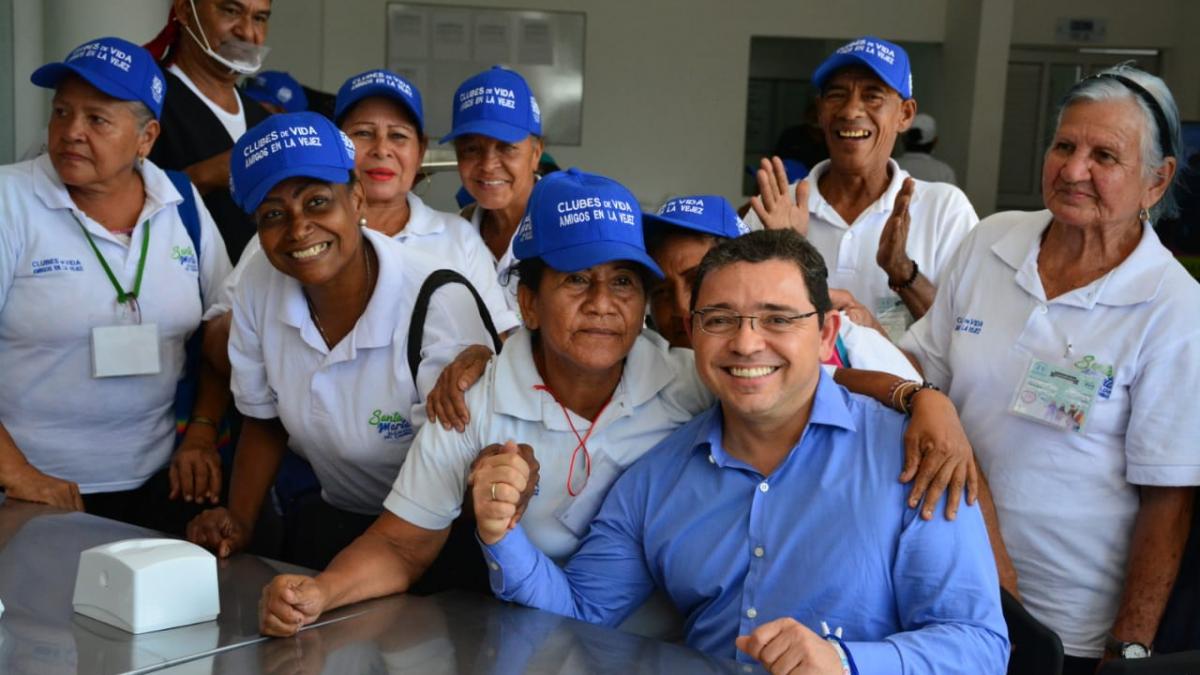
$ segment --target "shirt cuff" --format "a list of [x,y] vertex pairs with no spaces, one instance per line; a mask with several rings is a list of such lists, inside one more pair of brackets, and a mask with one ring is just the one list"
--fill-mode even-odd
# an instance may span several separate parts
[[845,642],[844,644],[860,675],[869,675],[897,673],[903,672],[900,654],[896,647],[889,641],[876,641],[874,642]]
[[529,541],[522,527],[518,525],[503,538],[494,544],[488,546],[479,540],[488,569],[489,579],[493,593],[503,599],[509,599],[507,592],[514,583],[529,576],[532,572],[537,556],[538,549]]
[[429,510],[418,503],[401,494],[394,486],[383,503],[384,508],[396,516],[418,527],[429,530],[442,530],[450,527],[457,516],[457,512],[447,517]]
[[280,417],[277,408],[272,404],[267,403],[261,404],[254,404],[239,400],[235,400],[235,404],[238,411],[245,416],[265,420],[271,419]]
[[1136,485],[1171,487],[1178,487],[1193,486],[1200,484],[1200,466],[1192,465],[1164,465],[1138,464],[1127,460],[1126,479],[1129,483]]

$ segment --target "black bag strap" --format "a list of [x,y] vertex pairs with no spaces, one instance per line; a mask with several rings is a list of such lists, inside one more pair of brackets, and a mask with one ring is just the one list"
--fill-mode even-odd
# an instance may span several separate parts
[[412,378],[415,386],[420,362],[424,331],[424,326],[431,298],[434,292],[446,284],[455,283],[465,286],[470,292],[474,299],[481,318],[492,340],[495,354],[499,354],[502,344],[491,317],[490,313],[478,292],[469,281],[458,272],[448,269],[439,269],[430,274],[423,283],[417,296],[410,322],[407,343],[407,355]]

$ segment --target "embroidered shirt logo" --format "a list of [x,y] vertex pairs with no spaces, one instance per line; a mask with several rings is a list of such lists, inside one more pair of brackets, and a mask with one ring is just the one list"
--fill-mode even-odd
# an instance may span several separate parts
[[954,332],[964,332],[977,335],[981,333],[983,326],[983,321],[981,320],[961,316],[956,318]]
[[181,247],[173,245],[171,253],[171,259],[177,261],[186,270],[192,272],[198,272],[198,259],[192,246]]
[[32,261],[32,273],[34,276],[54,272],[83,272],[84,270],[82,263],[79,259],[55,258],[46,258]]
[[372,413],[367,423],[376,428],[383,440],[392,441],[399,441],[414,434],[413,426],[400,412],[386,413],[379,409],[375,409]]

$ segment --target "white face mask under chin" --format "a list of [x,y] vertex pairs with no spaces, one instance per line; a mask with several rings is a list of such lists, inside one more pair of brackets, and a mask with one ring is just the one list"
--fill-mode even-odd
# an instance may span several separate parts
[[245,75],[252,75],[261,69],[266,56],[271,48],[236,39],[227,41],[219,45],[218,50],[214,51],[211,47],[201,25],[195,7],[195,1],[191,0],[192,13],[200,33],[199,38],[186,23],[182,25],[188,34],[205,53],[219,63],[234,72]]

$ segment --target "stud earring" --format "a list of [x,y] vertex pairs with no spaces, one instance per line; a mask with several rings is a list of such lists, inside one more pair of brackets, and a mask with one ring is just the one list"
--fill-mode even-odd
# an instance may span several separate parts
[[359,217],[361,218],[357,221],[359,226],[364,228],[368,226],[368,222],[366,217]]

